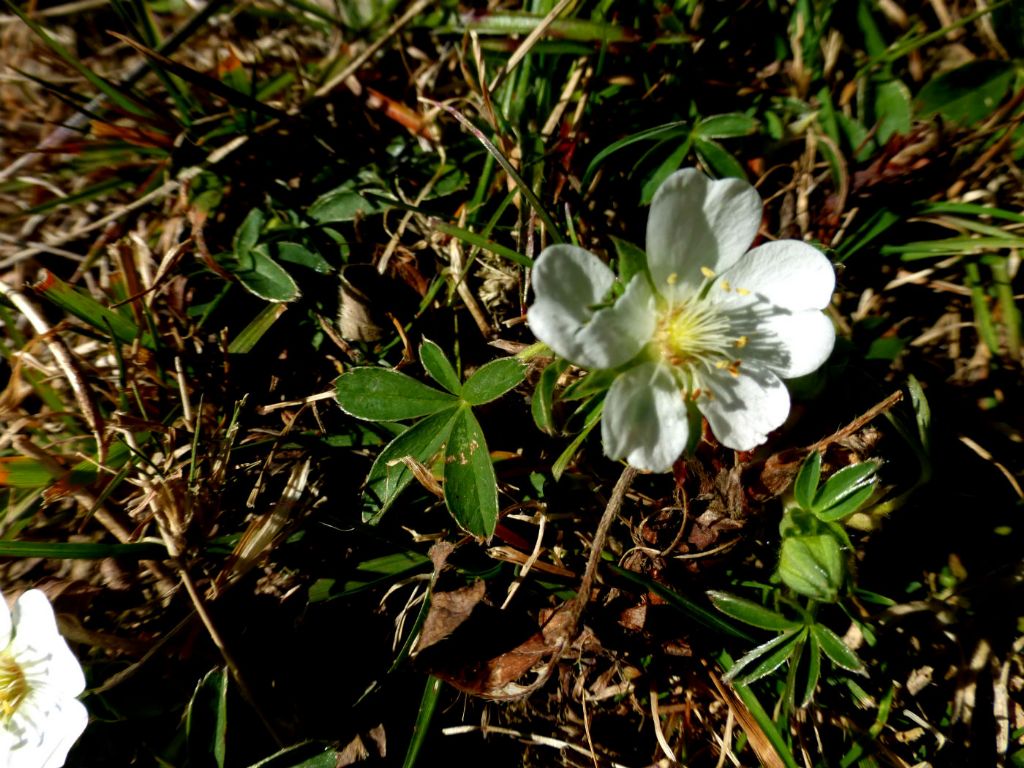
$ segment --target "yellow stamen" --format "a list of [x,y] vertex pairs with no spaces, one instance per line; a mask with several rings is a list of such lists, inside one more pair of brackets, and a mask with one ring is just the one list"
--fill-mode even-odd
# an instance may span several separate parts
[[748,342],[748,337],[744,335],[737,338],[734,343],[735,346],[740,349],[744,348]]
[[701,272],[705,278],[710,279],[715,278],[716,274],[713,270],[706,266],[699,267]]
[[2,651],[0,655],[0,721],[6,723],[14,714],[28,693],[29,686],[22,668],[15,658],[7,651]]
[[736,291],[739,295],[743,296],[747,296],[752,292],[748,289],[742,288],[737,288]]
[[676,284],[678,280],[678,273],[672,273],[667,276],[666,280],[667,284],[671,286]]
[[721,286],[723,290],[727,292],[730,291],[731,287],[729,281],[723,279],[721,282]]

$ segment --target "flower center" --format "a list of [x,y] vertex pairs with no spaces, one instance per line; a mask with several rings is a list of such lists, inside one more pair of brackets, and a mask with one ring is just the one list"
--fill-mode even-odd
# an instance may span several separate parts
[[[736,335],[728,313],[719,303],[704,300],[704,287],[689,297],[673,300],[659,316],[654,337],[654,343],[662,359],[676,368],[684,382],[685,395],[695,399],[702,395],[712,397],[704,375],[712,370],[728,371],[733,377],[738,376],[741,362],[735,355],[736,351],[747,346],[748,338],[742,335]],[[732,289],[720,280],[718,285],[727,291]],[[704,275],[710,279],[715,275],[709,269]]]
[[29,686],[23,668],[9,651],[0,652],[0,721],[6,724],[17,710],[29,691]]

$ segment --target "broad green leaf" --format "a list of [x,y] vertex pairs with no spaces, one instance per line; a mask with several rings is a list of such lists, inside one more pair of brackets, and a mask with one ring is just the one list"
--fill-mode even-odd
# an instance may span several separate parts
[[452,365],[439,346],[425,337],[419,351],[420,360],[427,373],[439,384],[456,396],[461,396],[462,386],[459,376]]
[[269,245],[272,256],[281,261],[301,266],[310,269],[319,274],[330,274],[333,270],[331,264],[319,254],[298,243],[290,242],[276,242]]
[[462,391],[462,398],[471,405],[480,405],[496,399],[523,381],[526,373],[526,367],[517,358],[509,357],[492,361],[482,366],[470,376],[463,386]]
[[308,599],[310,603],[322,602],[345,597],[385,584],[391,583],[430,564],[428,557],[412,550],[406,550],[376,557],[358,563],[354,574],[338,587],[335,579],[323,578],[313,582],[308,591]]
[[821,463],[821,455],[816,449],[803,462],[794,483],[794,495],[799,506],[806,510],[812,509],[816,491],[820,479]]
[[[649,205],[653,199],[657,191],[667,179],[671,175],[678,170],[690,151],[692,144],[692,137],[687,136],[684,141],[676,145],[675,149],[671,152],[645,180],[641,189],[641,205]],[[658,150],[662,149],[659,144]]]
[[761,124],[754,118],[742,113],[727,113],[704,118],[695,125],[695,134],[704,138],[715,139],[746,136],[755,133]]
[[737,159],[720,144],[713,140],[701,137],[697,137],[694,144],[697,154],[716,178],[724,178],[731,177],[746,180],[747,176],[742,166]]
[[614,245],[618,259],[618,271],[623,285],[627,285],[635,275],[644,275],[647,270],[647,257],[645,252],[638,246],[628,241],[612,236],[612,241]]
[[383,208],[352,189],[350,185],[346,184],[319,197],[310,207],[308,211],[309,216],[321,224],[352,221],[359,216],[379,212]]
[[992,113],[1004,98],[1013,80],[1015,65],[1012,61],[992,60],[976,60],[931,79],[918,93],[917,100],[923,116],[939,113],[946,119],[965,125],[974,125],[981,122]]
[[414,478],[413,472],[402,459],[410,458],[422,464],[430,464],[448,438],[459,410],[449,409],[428,417],[416,423],[389,443],[377,457],[372,466],[365,485],[363,497],[369,507],[363,514],[363,521],[375,525],[381,516]]
[[531,401],[531,411],[535,424],[540,430],[549,434],[554,434],[553,408],[554,396],[554,390],[560,376],[569,366],[568,362],[557,358],[543,370],[534,391]]
[[820,624],[815,624],[810,627],[811,632],[817,640],[825,654],[837,665],[847,670],[860,673],[864,672],[864,665],[857,656],[843,641],[839,636],[827,627]]
[[298,298],[300,293],[294,278],[269,255],[266,244],[259,244],[246,251],[236,252],[234,259],[221,260],[221,265],[229,272],[250,292],[259,297],[272,302],[290,302]]
[[207,673],[198,685],[186,710],[186,737],[191,763],[197,765],[209,765],[211,757],[216,768],[222,768],[225,764],[227,718],[227,690],[229,677],[225,669],[217,668]]
[[345,372],[336,381],[335,389],[337,401],[342,410],[354,417],[370,421],[400,421],[437,413],[450,409],[458,404],[458,398],[451,394],[434,388],[392,369],[369,367],[359,367]]
[[911,129],[913,116],[912,103],[912,97],[906,85],[901,80],[891,80],[879,84],[875,91],[874,111],[877,126],[876,133],[879,142],[885,144],[893,135],[908,135]]
[[746,683],[740,675],[745,668],[758,659],[777,650],[780,646],[789,649],[780,661],[776,664],[774,668],[781,664],[792,649],[791,644],[798,635],[803,632],[803,629],[794,629],[782,633],[757,646],[742,656],[728,671],[721,679],[728,681],[738,678]]
[[862,486],[858,490],[847,496],[841,501],[825,510],[815,513],[818,518],[825,522],[832,522],[841,520],[857,511],[871,497],[875,490],[875,482],[871,482]]
[[874,483],[878,464],[872,461],[867,461],[845,467],[832,475],[815,496],[812,508],[816,513],[827,511],[864,487]]
[[803,623],[789,619],[778,613],[753,602],[726,592],[712,590],[707,593],[716,608],[732,618],[747,624],[764,629],[779,631],[791,630],[800,627]]
[[445,452],[444,485],[446,503],[457,522],[463,529],[480,538],[489,539],[494,533],[498,515],[498,504],[496,478],[484,435],[478,422],[468,406],[462,406],[456,413]]
[[812,628],[808,636],[804,649],[808,660],[807,671],[799,706],[802,708],[807,706],[813,698],[820,675],[821,669],[821,646]]
[[821,602],[835,602],[845,578],[845,563],[839,544],[831,534],[823,534],[785,537],[782,542],[778,575],[786,585],[798,593]]
[[241,255],[247,254],[258,242],[264,221],[264,216],[261,210],[254,207],[247,215],[233,237],[232,247],[237,259],[241,259]]

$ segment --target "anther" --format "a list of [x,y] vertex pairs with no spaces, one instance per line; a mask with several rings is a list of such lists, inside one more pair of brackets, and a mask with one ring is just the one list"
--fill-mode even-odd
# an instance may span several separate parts
[[715,278],[716,274],[713,270],[706,266],[701,266],[700,269],[701,272],[705,278],[710,279]]
[[742,288],[737,288],[736,291],[739,295],[743,296],[747,296],[752,292],[748,289]]
[[748,337],[744,335],[737,338],[734,343],[735,347],[742,349],[747,345],[748,341]]
[[729,281],[723,279],[721,282],[721,286],[723,290],[727,292],[730,291],[731,287]]
[[675,285],[678,281],[678,274],[674,272],[667,276],[666,281],[668,285]]

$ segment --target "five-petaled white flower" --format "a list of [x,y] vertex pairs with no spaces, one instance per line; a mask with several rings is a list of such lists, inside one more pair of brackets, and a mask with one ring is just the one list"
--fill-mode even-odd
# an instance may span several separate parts
[[6,768],[58,768],[63,765],[71,747],[86,727],[88,716],[84,705],[76,698],[85,689],[85,679],[80,665],[58,631],[53,610],[45,595],[40,590],[29,590],[20,596],[11,611],[0,595],[0,736],[0,764]]
[[761,223],[762,203],[754,187],[735,178],[713,181],[695,169],[684,169],[670,176],[655,193],[647,225],[647,271],[634,276],[612,303],[613,272],[593,254],[576,246],[556,245],[543,250],[532,269],[535,300],[527,315],[534,335],[572,363],[591,369],[617,369],[618,373],[606,397],[602,419],[602,439],[606,455],[649,471],[667,471],[686,448],[690,435],[688,407],[693,404],[706,418],[720,443],[737,450],[749,450],[766,441],[768,433],[783,424],[790,410],[790,397],[782,379],[806,375],[824,364],[836,340],[833,325],[823,312],[834,289],[834,271],[828,259],[812,245],[796,240],[770,241],[748,251]]

